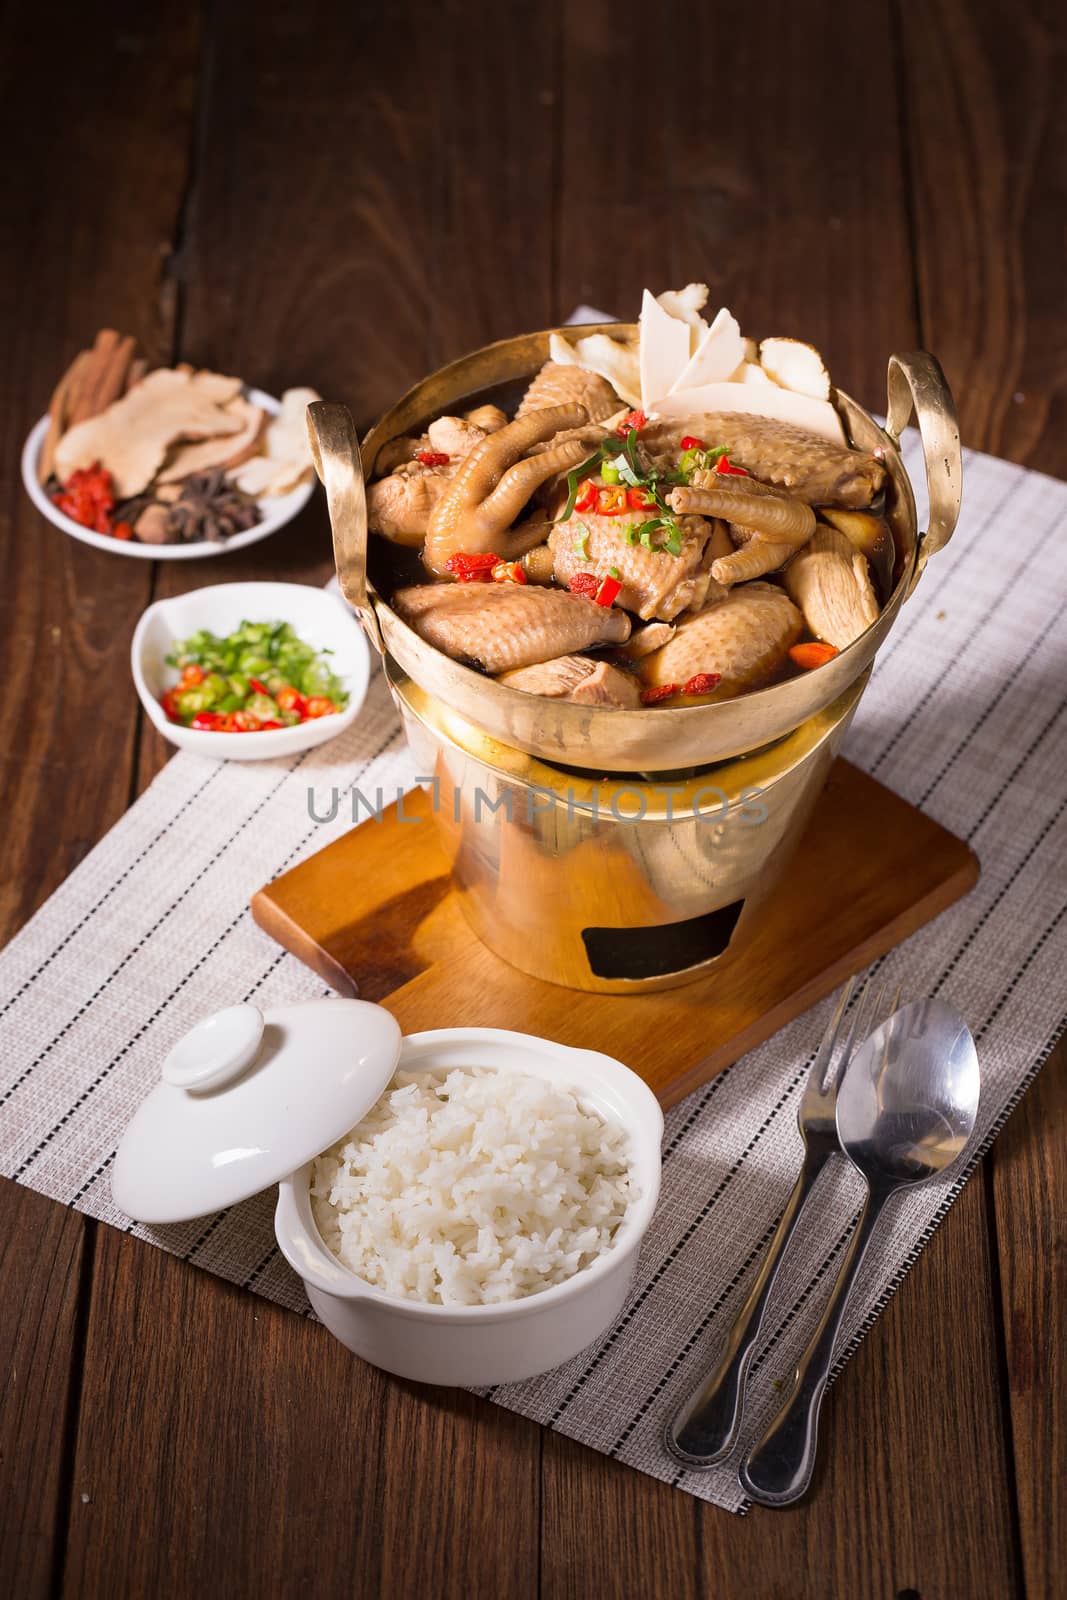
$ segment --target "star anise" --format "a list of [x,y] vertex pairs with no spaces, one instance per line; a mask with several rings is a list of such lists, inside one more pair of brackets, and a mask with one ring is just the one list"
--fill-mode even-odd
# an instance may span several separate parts
[[168,519],[169,540],[175,542],[191,542],[203,540],[222,542],[237,533],[252,527],[260,520],[260,510],[255,500],[238,489],[226,477],[222,468],[205,473],[193,474],[184,480],[180,496],[169,508]]

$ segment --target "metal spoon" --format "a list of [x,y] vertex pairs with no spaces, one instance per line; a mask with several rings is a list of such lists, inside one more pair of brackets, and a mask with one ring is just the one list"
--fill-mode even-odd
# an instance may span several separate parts
[[912,1002],[892,1015],[851,1058],[838,1094],[836,1118],[840,1147],[867,1180],[868,1193],[839,1276],[813,1337],[798,1365],[791,1397],[739,1469],[740,1485],[758,1503],[779,1507],[799,1499],[808,1488],[815,1461],[819,1410],[829,1376],[834,1346],[853,1284],[885,1204],[898,1190],[940,1175],[960,1157],[974,1129],[979,1099],[979,1066],[974,1041],[963,1019],[945,1003],[934,999]]

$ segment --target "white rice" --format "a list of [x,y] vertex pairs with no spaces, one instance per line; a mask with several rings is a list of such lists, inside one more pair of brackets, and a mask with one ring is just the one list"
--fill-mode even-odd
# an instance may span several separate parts
[[478,1069],[398,1071],[389,1090],[355,1129],[314,1162],[311,1189],[314,1218],[326,1246],[355,1274],[388,1294],[432,1304],[493,1304],[532,1295],[570,1278],[608,1250],[633,1196],[627,1130],[580,1102],[573,1091],[530,1075]]

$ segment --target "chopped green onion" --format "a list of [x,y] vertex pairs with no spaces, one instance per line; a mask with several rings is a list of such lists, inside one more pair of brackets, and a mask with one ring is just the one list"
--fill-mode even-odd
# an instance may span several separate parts
[[595,472],[603,460],[609,448],[605,441],[594,455],[567,474],[568,496],[564,511],[557,520],[564,522],[570,520],[581,481]]
[[639,537],[638,526],[632,523],[625,525],[622,530],[626,543],[631,546],[636,545]]
[[681,554],[683,541],[681,531],[676,524],[671,524],[670,531],[664,541],[663,548],[674,557]]
[[619,483],[620,479],[620,473],[618,468],[612,463],[606,462],[601,465],[600,474],[604,483],[608,485],[615,485]]
[[573,539],[573,549],[584,559],[589,559],[588,545],[589,529],[583,524],[577,524]]
[[640,542],[645,549],[652,551],[654,548],[652,537],[652,530],[649,524],[646,524],[641,531],[640,536]]
[[621,575],[619,570],[615,565],[608,568],[608,576],[615,580],[619,580]]

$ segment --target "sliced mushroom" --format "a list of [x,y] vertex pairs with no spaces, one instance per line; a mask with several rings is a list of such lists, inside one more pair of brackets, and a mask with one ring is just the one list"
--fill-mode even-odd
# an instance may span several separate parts
[[759,359],[762,369],[780,386],[815,399],[830,400],[830,385],[829,376],[821,355],[813,346],[787,337],[763,339],[759,348]]
[[786,568],[783,575],[786,590],[800,608],[812,634],[841,650],[853,642],[879,617],[879,605],[875,595],[866,558],[838,529],[820,525],[805,548],[796,555]]

